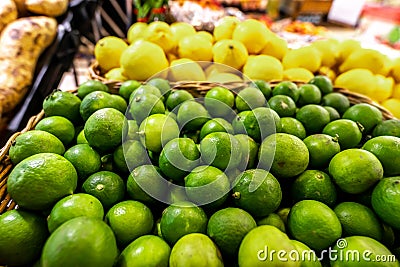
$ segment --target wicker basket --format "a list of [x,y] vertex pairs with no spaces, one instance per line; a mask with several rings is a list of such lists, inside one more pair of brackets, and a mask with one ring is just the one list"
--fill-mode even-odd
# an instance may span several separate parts
[[[16,204],[7,192],[7,178],[13,167],[8,154],[9,149],[17,137],[18,136],[23,133],[33,129],[36,125],[45,115],[43,109],[39,114],[32,116],[23,130],[12,135],[4,147],[0,151],[0,214],[4,213],[4,212],[15,208]],[[347,96],[351,104],[367,103],[378,108],[382,113],[384,120],[386,120],[394,118],[392,114],[387,110],[374,102],[366,96],[352,92],[342,88],[335,87],[333,91],[339,92]],[[209,82],[180,82],[171,84],[172,87],[176,89],[186,90],[195,96],[198,97],[204,96],[209,89],[220,84]],[[230,89],[234,92],[240,91],[240,90],[249,84],[242,82],[229,82],[222,85]],[[117,92],[121,82],[107,82],[106,84],[110,87],[112,92]],[[275,86],[280,81],[270,82],[271,87]],[[303,82],[296,82],[297,84],[301,84]]]

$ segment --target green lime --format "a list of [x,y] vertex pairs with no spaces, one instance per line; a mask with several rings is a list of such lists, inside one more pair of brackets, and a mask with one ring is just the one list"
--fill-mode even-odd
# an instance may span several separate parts
[[330,117],[330,121],[333,121],[341,118],[339,113],[335,108],[328,106],[323,106],[329,113]]
[[243,169],[250,169],[255,167],[256,165],[258,152],[259,148],[257,143],[249,136],[244,134],[238,134],[233,136],[239,141],[242,151],[242,156],[241,161],[238,166],[242,168]]
[[247,212],[241,209],[237,208],[231,207],[219,210],[212,215],[209,220],[207,226],[207,234],[216,244],[223,254],[229,257],[236,256],[239,249],[240,244],[246,234],[251,230],[257,226],[256,222],[251,215]]
[[266,100],[263,94],[259,89],[252,87],[247,87],[243,89],[236,95],[235,101],[235,105],[238,112],[239,112],[247,110],[252,110],[259,107],[265,107],[266,105]]
[[210,238],[204,234],[200,233],[192,233],[184,236],[180,239],[177,242],[172,248],[169,260],[169,266],[174,267],[194,266],[199,267],[223,267],[224,265],[220,252],[218,248]]
[[237,206],[247,211],[255,217],[263,217],[277,210],[282,200],[282,193],[280,185],[277,179],[270,173],[261,169],[252,169],[244,171],[241,175],[238,176],[234,186],[232,189],[234,201]]
[[132,170],[130,175],[128,177],[126,186],[127,188],[127,192],[130,198],[150,205],[156,203],[155,199],[156,200],[162,200],[166,198],[168,188],[167,187],[166,180],[161,176],[159,168],[152,165],[141,165]]
[[338,257],[335,261],[331,260],[331,265],[329,265],[333,267],[348,266],[372,266],[393,267],[397,267],[400,265],[398,261],[389,249],[383,245],[383,244],[372,238],[363,236],[351,236],[340,239],[337,243],[333,248],[333,250],[337,251],[338,255],[346,255],[343,257]]
[[130,96],[129,101],[130,104],[132,104],[133,99],[134,99],[144,94],[149,94],[153,95],[157,97],[162,101],[164,100],[164,98],[160,90],[156,87],[149,84],[143,84],[145,85],[141,85],[136,89],[134,90]]
[[269,225],[274,226],[280,230],[284,233],[286,232],[286,229],[285,224],[281,217],[278,214],[274,213],[270,213],[270,214],[257,220],[257,224],[258,226],[265,225]]
[[333,137],[338,139],[338,142],[340,146],[341,150],[357,147],[362,139],[362,133],[359,126],[356,122],[350,120],[344,119],[339,119],[329,123],[323,128],[322,133]]
[[230,134],[234,133],[233,127],[229,122],[222,118],[213,118],[206,122],[202,127],[200,131],[200,139],[202,139],[207,135],[213,132],[226,132]]
[[329,165],[329,163],[333,156],[340,152],[340,146],[338,142],[338,137],[333,137],[329,135],[323,134],[313,134],[315,135],[310,135],[303,140],[304,144],[306,145],[309,152],[310,159],[309,160],[309,167],[318,169],[325,168]]
[[137,167],[149,163],[149,157],[147,154],[146,150],[143,146],[140,141],[136,140],[128,140],[116,149],[113,154],[113,161],[117,169],[123,173],[127,173]]
[[368,151],[360,149],[348,149],[340,152],[333,157],[329,165],[329,172],[335,183],[345,192],[352,194],[362,193],[377,183],[383,176],[383,168],[377,157],[375,155]]
[[[73,165],[66,159],[58,154],[50,153],[39,153],[23,160],[14,167],[9,176],[7,182],[7,189],[12,198],[18,203],[19,207],[31,210],[44,210],[51,207],[56,202],[65,196],[73,193],[77,186],[77,174]],[[46,193],[43,194],[44,189]]]
[[175,89],[171,91],[171,92],[168,96],[166,102],[166,106],[168,110],[172,112],[177,113],[178,110],[180,105],[181,104],[187,100],[193,100],[194,98],[192,95],[192,94],[185,90],[177,90]]
[[96,80],[87,80],[79,85],[77,89],[77,94],[80,99],[82,99],[87,95],[92,92],[97,91],[101,91],[108,92],[110,91],[107,85],[106,85],[100,81]]
[[296,115],[296,119],[300,121],[303,125],[308,135],[310,134],[321,133],[322,129],[330,122],[330,116],[328,111],[321,106],[313,104],[309,104],[302,107],[297,111]]
[[286,95],[290,97],[296,102],[297,102],[300,96],[300,92],[298,86],[294,82],[288,81],[282,81],[275,86],[272,91],[273,96],[278,95]]
[[173,204],[177,202],[184,201],[188,201],[188,198],[186,194],[185,188],[181,186],[177,186],[174,184],[170,184],[170,187],[168,188],[167,199],[167,203],[169,203]]
[[129,101],[130,96],[134,90],[135,91],[141,84],[141,83],[135,80],[128,80],[123,82],[122,82],[119,88],[119,95],[120,95],[127,101]]
[[383,121],[377,125],[374,129],[372,133],[372,136],[376,137],[377,136],[384,136],[386,135],[391,136],[400,137],[400,120],[398,119],[391,119]]
[[302,106],[310,104],[320,104],[322,98],[320,89],[315,85],[311,84],[304,84],[299,87],[299,98],[297,102],[299,106]]
[[103,207],[101,203],[98,199],[91,195],[82,193],[78,193],[65,197],[57,202],[53,207],[47,221],[48,228],[50,233],[54,232],[60,225],[71,219],[76,217],[85,216],[98,219],[103,220],[104,215],[104,211]]
[[[240,245],[238,255],[238,264],[242,267],[265,266],[287,266],[300,267],[302,263],[288,256],[293,252],[297,250],[287,235],[274,226],[268,225],[262,225],[253,229],[245,236]],[[271,254],[272,251],[281,251],[280,254],[285,255],[284,262],[275,255]]]
[[307,170],[296,178],[292,185],[291,190],[291,195],[294,201],[299,201],[309,199],[319,201],[329,206],[332,206],[336,203],[337,197],[336,189],[329,175],[322,171],[316,170]]
[[269,99],[272,93],[272,90],[268,82],[263,80],[256,80],[255,82],[254,80],[254,85],[262,92],[265,98],[265,99]]
[[111,207],[107,213],[105,217],[105,222],[110,226],[114,233],[118,244],[124,247],[128,245],[137,238],[141,236],[149,234],[153,228],[154,222],[153,216],[151,210],[147,206],[140,202],[132,200],[127,200],[118,203]]
[[120,111],[125,114],[125,113],[127,110],[127,102],[122,96],[114,94],[112,94],[110,95],[111,107],[112,107]]
[[274,176],[286,178],[296,176],[303,172],[307,167],[309,163],[309,154],[306,146],[301,139],[293,135],[282,133],[278,133],[269,136],[261,143],[258,156],[259,160],[259,167],[267,170],[271,169],[271,172]]
[[73,140],[75,136],[75,128],[71,121],[70,121],[64,117],[58,116],[51,116],[53,117],[48,117],[44,118],[38,122],[39,123],[35,126],[35,130],[40,130],[48,132],[52,134],[58,138],[64,145],[65,146],[69,145]]
[[[387,223],[382,223],[382,230],[383,230],[382,234],[382,238],[381,242],[385,245],[389,247],[393,247],[395,243],[395,234],[392,227],[386,224]],[[375,215],[377,214],[375,213],[374,213]]]
[[103,152],[108,151],[114,150],[117,146],[121,144],[122,140],[122,132],[125,121],[125,116],[119,111],[113,108],[105,108],[98,110],[91,115],[86,122],[84,127],[84,131],[85,137],[90,145],[95,149]]
[[163,146],[171,140],[178,137],[180,132],[179,127],[176,121],[170,116],[163,114],[153,114],[143,120],[139,127],[140,140],[144,147],[149,150],[153,152],[157,153],[161,152]]
[[199,150],[197,146],[192,139],[188,138],[175,138],[170,141],[166,144],[161,152],[158,165],[163,173],[170,179],[176,182],[182,182],[184,178],[189,172],[200,164],[200,154]]
[[316,75],[307,83],[312,84],[318,87],[322,94],[325,95],[333,92],[333,85],[331,80],[327,76],[321,75]]
[[373,209],[380,218],[386,223],[392,227],[398,230],[400,229],[400,218],[399,214],[400,208],[400,177],[389,177],[381,180],[376,186],[373,191],[371,201]]
[[189,200],[199,205],[202,204],[207,204],[206,207],[215,208],[219,207],[226,201],[230,187],[230,183],[227,176],[219,169],[215,167],[211,166],[198,166],[190,173],[184,178],[185,184],[185,189]]
[[41,259],[42,266],[58,266],[62,267],[73,266],[102,267],[113,266],[118,256],[118,250],[114,234],[110,227],[101,220],[84,216],[81,216],[70,220],[58,227],[47,240],[43,248]]
[[100,170],[101,164],[101,158],[97,151],[96,151],[91,147],[87,144],[79,144],[70,148],[65,152],[64,157],[72,163],[77,171],[78,177],[81,181],[85,179],[90,175]]
[[350,107],[350,103],[348,98],[344,95],[342,93],[335,92],[326,94],[322,97],[321,104],[324,106],[329,106],[335,108],[339,113],[340,114],[344,114],[345,111]]
[[153,78],[148,81],[147,80],[147,84],[151,85],[159,89],[164,98],[166,99],[169,95],[171,91],[171,87],[169,81],[165,79],[159,78]]
[[333,210],[323,203],[315,200],[303,200],[298,202],[292,207],[288,216],[288,227],[290,232],[295,239],[305,244],[311,248],[317,250],[322,250],[327,248],[333,244],[342,234],[342,228],[339,220]]
[[284,133],[290,134],[296,136],[301,139],[304,140],[302,139],[306,138],[306,131],[302,123],[296,119],[294,118],[288,117],[284,117],[280,119],[281,126],[282,126],[281,132]]
[[150,116],[154,114],[164,114],[165,112],[165,107],[163,103],[159,97],[149,93],[146,93],[135,96],[133,99],[130,103],[129,109],[129,113],[135,121],[139,124],[145,119]]
[[169,257],[171,249],[167,243],[161,238],[157,236],[151,235],[144,235],[136,239],[125,248],[120,255],[118,261],[118,266],[122,267],[137,266],[147,266],[168,267],[169,261]]
[[100,171],[116,171],[115,168],[113,160],[113,154],[103,154],[105,155],[101,156],[101,166]]
[[292,98],[288,96],[284,95],[275,95],[268,100],[268,104],[270,108],[277,112],[277,114],[281,117],[292,117],[296,112],[296,108],[297,110],[296,104]]
[[201,104],[195,101],[188,100],[180,104],[179,108],[177,112],[177,121],[180,127],[185,130],[192,131],[200,130],[203,125],[210,119],[208,112],[205,107]]
[[286,226],[287,225],[287,221],[288,215],[290,211],[291,208],[287,207],[283,207],[279,209],[278,209],[276,213],[277,213],[278,217],[279,215],[284,222]]
[[363,131],[364,134],[369,134],[375,127],[377,125],[382,122],[382,114],[379,109],[373,106],[366,103],[362,103],[351,106],[348,110],[347,108],[346,112],[343,114],[342,118],[352,120],[362,125],[364,130]]
[[222,170],[234,168],[238,167],[241,161],[242,157],[242,151],[240,142],[231,134],[224,132],[214,132],[209,134],[202,139],[200,143],[200,150],[201,158],[204,163],[218,168]]
[[270,108],[263,107],[259,107],[252,110],[253,113],[256,121],[259,128],[259,134],[257,134],[256,138],[253,138],[255,141],[260,140],[260,142],[266,138],[266,137],[279,132],[281,131],[280,117],[279,116],[275,111]]
[[139,131],[139,126],[135,120],[126,120],[125,125],[124,123],[122,138],[123,138],[123,142],[130,140],[139,140],[140,138],[138,133]]
[[43,108],[44,112],[47,117],[54,116],[60,116],[64,117],[68,119],[75,125],[79,124],[82,120],[80,112],[81,99],[77,96],[69,92],[56,90],[44,99],[43,104]]
[[9,150],[9,156],[13,164],[17,164],[30,156],[40,153],[53,153],[61,155],[65,152],[65,148],[63,144],[57,137],[52,134],[45,131],[37,130],[30,130],[17,136],[15,140],[12,144]]
[[0,263],[9,266],[16,266],[27,265],[32,266],[33,264],[40,256],[42,248],[48,236],[48,232],[45,218],[42,217],[34,213],[32,213],[18,209],[7,211],[0,215]]
[[88,177],[83,184],[82,187],[83,192],[91,195],[99,199],[103,206],[105,210],[107,210],[116,203],[117,203],[123,199],[125,194],[125,186],[124,182],[121,177],[117,174],[109,171],[101,171],[93,174]]
[[88,144],[88,142],[85,137],[84,133],[84,129],[82,129],[78,134],[76,137],[76,143],[79,144]]
[[381,223],[377,217],[371,209],[361,204],[354,202],[341,202],[333,209],[339,219],[341,223],[343,230],[343,236],[367,236],[375,239],[379,241],[382,240],[382,236],[383,230]]
[[235,97],[233,93],[228,89],[223,87],[214,87],[209,90],[206,94],[204,98],[204,104],[207,110],[211,116],[216,117],[225,117],[230,115],[234,112],[232,109],[235,103]]
[[261,142],[264,138],[270,135],[281,131],[280,117],[275,111],[270,108],[261,107],[255,109],[251,111],[243,111],[237,114],[237,115],[232,121],[232,125],[234,129],[235,134],[247,134],[257,142]]
[[111,103],[111,94],[107,92],[101,91],[95,91],[91,93],[90,93],[83,98],[80,107],[80,113],[85,122],[95,111],[96,111],[103,108],[115,108]]
[[388,177],[391,176],[395,176],[400,175],[400,138],[392,136],[379,136],[373,138],[369,140],[364,144],[362,148],[374,154],[379,160],[382,164],[384,171],[384,176]]
[[206,214],[201,207],[199,207],[192,203],[187,201],[181,201],[173,203],[169,206],[163,211],[160,223],[161,233],[163,237],[168,243],[172,245],[176,243],[180,238],[188,234],[193,233],[201,233],[205,234],[207,230],[207,223],[208,219]]

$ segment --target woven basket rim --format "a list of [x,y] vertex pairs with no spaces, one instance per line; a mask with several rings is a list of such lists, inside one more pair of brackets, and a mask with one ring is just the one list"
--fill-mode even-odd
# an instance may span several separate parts
[[[9,158],[8,153],[10,148],[15,141],[16,138],[21,134],[33,129],[36,125],[45,115],[42,109],[38,114],[31,117],[28,121],[24,129],[13,134],[6,143],[0,150],[0,215],[7,210],[15,209],[16,203],[11,198],[6,189],[6,183],[8,176],[11,171],[13,166]],[[247,82],[238,82],[218,83],[206,81],[199,82],[195,81],[185,81],[170,84],[173,88],[186,90],[197,95],[204,95],[210,89],[215,86],[221,85],[226,87],[226,88],[234,90],[238,88],[243,88],[249,85]],[[352,92],[344,88],[334,87],[334,92],[342,93],[347,97],[352,105],[362,103],[367,103],[379,109],[383,116],[384,120],[393,119],[394,117],[388,110],[364,95]],[[105,83],[112,91],[117,92],[121,82],[115,81],[106,81]],[[281,81],[271,81],[269,85],[274,86]],[[298,81],[291,81],[299,84],[303,84],[306,82]],[[77,94],[77,87],[76,89],[68,91]]]

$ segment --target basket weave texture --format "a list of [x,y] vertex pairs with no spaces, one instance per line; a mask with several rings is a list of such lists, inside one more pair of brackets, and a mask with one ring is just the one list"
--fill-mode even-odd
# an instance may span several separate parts
[[[43,109],[40,113],[30,118],[25,128],[19,132],[14,133],[9,139],[5,145],[0,151],[0,214],[17,207],[17,203],[11,198],[7,191],[7,182],[8,176],[12,170],[13,165],[8,155],[8,151],[15,141],[18,136],[23,133],[34,129],[36,125],[45,115]],[[171,86],[175,89],[186,90],[196,97],[201,97],[205,95],[209,89],[215,86],[223,86],[231,90],[236,93],[250,84],[243,82],[228,82],[223,84],[205,81],[203,82],[198,82],[186,81],[182,82],[172,83]],[[393,119],[394,117],[390,112],[364,95],[352,92],[343,88],[335,87],[333,92],[338,92],[348,97],[349,100],[352,105],[362,103],[367,103],[377,108],[381,111],[384,120]],[[111,81],[107,81],[103,80],[113,92],[117,92],[121,84],[120,82]],[[280,81],[271,81],[269,86],[273,87]],[[303,82],[292,81],[299,85],[303,83]],[[70,92],[76,93],[76,90]]]

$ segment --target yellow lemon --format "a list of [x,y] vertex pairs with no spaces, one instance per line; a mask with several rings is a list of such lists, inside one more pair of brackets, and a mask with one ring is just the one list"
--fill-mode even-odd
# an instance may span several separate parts
[[178,59],[171,62],[171,66],[169,70],[169,80],[172,81],[205,81],[206,79],[205,74],[201,66],[196,62],[190,59],[186,58],[180,58],[182,59]]
[[308,70],[304,68],[290,68],[292,69],[287,69],[283,71],[283,78],[284,80],[295,81],[300,81],[307,82],[311,80],[314,76],[314,74]]
[[341,63],[353,52],[361,48],[361,45],[359,41],[351,39],[347,39],[340,42],[339,43],[337,47],[338,51],[338,62]]
[[334,81],[335,80],[337,76],[335,71],[332,69],[328,67],[324,66],[323,66],[318,70],[318,74],[327,76],[331,81]]
[[386,67],[387,62],[383,54],[376,50],[372,49],[366,49],[362,48],[355,51],[348,56],[344,62],[340,65],[339,70],[341,72],[345,72],[352,69],[359,68],[363,68],[368,69],[375,74],[381,74],[385,75],[387,72],[387,65]]
[[137,40],[141,39],[146,31],[148,24],[143,22],[136,22],[129,27],[127,34],[127,39],[129,44],[130,44]]
[[301,68],[305,68],[314,73],[320,68],[321,64],[321,56],[319,51],[314,47],[310,46],[301,47],[296,49],[289,50],[282,59],[282,63],[285,69],[301,67]]
[[271,34],[268,39],[266,44],[263,49],[262,48],[261,54],[269,55],[281,60],[287,52],[288,50],[288,45],[286,40],[276,35],[272,34]]
[[221,64],[214,63],[204,68],[204,70],[206,77],[219,73],[232,73],[238,75],[241,73],[236,69],[231,67],[230,66]]
[[126,81],[127,79],[122,73],[122,68],[114,68],[110,70],[103,76],[106,78],[106,79],[114,81]]
[[392,113],[396,118],[400,119],[400,101],[399,99],[391,98],[386,100],[382,103],[383,108],[384,107]]
[[224,39],[232,39],[233,32],[238,24],[240,23],[240,21],[237,17],[233,16],[226,16],[217,21],[216,25],[214,28],[213,34],[216,41],[218,41]]
[[254,55],[249,57],[246,63],[243,68],[243,73],[249,78],[253,80],[263,80],[267,81],[276,80],[282,80],[283,76],[283,69],[282,65],[280,61],[274,57],[266,55]]
[[400,83],[400,58],[398,58],[393,61],[392,66],[391,74],[395,80],[396,82]]
[[273,34],[266,26],[266,25],[259,21],[254,19],[247,19],[247,20],[240,22],[236,27],[233,32],[232,39],[242,42],[245,46],[250,54],[256,54],[260,53],[266,44],[269,36]]
[[123,52],[127,49],[128,45],[125,41],[120,38],[113,36],[108,36],[101,39],[96,43],[94,51],[94,56],[100,67],[103,72],[106,72],[113,68],[116,68],[120,66],[120,57]]
[[376,87],[376,83],[377,81],[375,76],[370,70],[366,69],[353,69],[339,75],[334,82],[335,86],[343,87],[344,88],[357,93],[363,94],[367,96],[373,96],[373,93]]
[[337,45],[339,44],[332,39],[327,39],[325,40],[318,40],[312,43],[311,46],[313,46],[317,48],[317,49],[321,54],[321,64],[322,66],[333,67],[336,63],[339,54],[338,52]]
[[184,22],[175,22],[170,25],[170,29],[177,43],[184,37],[196,34],[196,30],[195,29],[191,24]]
[[129,79],[134,80],[142,81],[146,80],[157,73],[166,69],[169,64],[164,52],[161,47],[153,43],[147,41],[141,40],[143,41],[137,41],[130,45],[124,52],[121,56],[120,62],[122,69],[122,74]]
[[204,38],[206,38],[209,42],[214,43],[214,37],[210,32],[204,31],[199,31],[195,34],[201,36]]
[[376,76],[375,74],[376,82],[376,87],[372,97],[373,99],[379,102],[381,102],[391,97],[393,91],[394,83],[394,79],[391,77],[386,77],[382,75],[378,74]]
[[213,53],[213,61],[217,63],[224,64],[236,69],[241,69],[246,62],[248,57],[248,53],[246,47],[241,42],[234,40],[225,39],[221,40],[214,44],[212,51]]
[[171,51],[175,48],[176,44],[176,41],[172,33],[168,24],[162,21],[154,21],[149,24],[144,35],[144,39],[158,45],[163,49],[165,53],[167,53]]
[[400,99],[400,83],[396,84],[395,84],[393,88],[392,97],[393,98]]
[[207,77],[207,80],[213,82],[221,83],[232,82],[239,82],[243,81],[241,77],[232,73],[215,73]]
[[212,48],[212,43],[203,37],[196,35],[191,35],[183,38],[179,41],[178,48],[178,54],[180,58],[187,58],[191,59],[195,61],[211,61],[213,57]]

